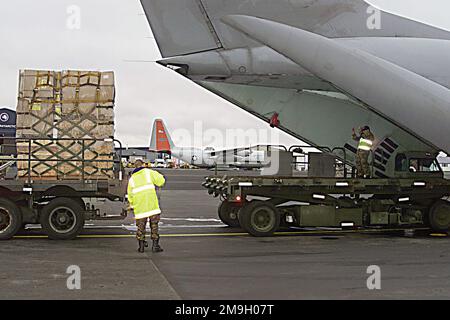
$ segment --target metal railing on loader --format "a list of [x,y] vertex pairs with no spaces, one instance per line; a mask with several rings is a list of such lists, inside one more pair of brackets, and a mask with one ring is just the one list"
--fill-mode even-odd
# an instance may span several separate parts
[[[16,179],[26,179],[25,182],[29,184],[36,180],[54,179],[61,180],[78,180],[84,182],[91,180],[103,180],[112,179],[123,180],[124,170],[122,160],[122,144],[119,140],[110,138],[106,139],[50,138],[8,138],[16,143],[13,144],[4,144],[2,148],[16,149],[16,154],[0,156],[0,162],[4,162],[0,167],[0,171],[4,170],[16,164],[20,171]],[[99,143],[112,143],[112,148],[110,153],[102,153],[97,151],[93,146]],[[66,164],[70,169],[66,172],[61,170],[62,164]],[[43,171],[36,171],[37,167],[44,167]],[[119,145],[117,154],[115,151],[115,144]],[[94,170],[91,173],[87,172],[88,167]],[[103,164],[101,168],[94,165]],[[107,176],[112,173],[114,176]]]

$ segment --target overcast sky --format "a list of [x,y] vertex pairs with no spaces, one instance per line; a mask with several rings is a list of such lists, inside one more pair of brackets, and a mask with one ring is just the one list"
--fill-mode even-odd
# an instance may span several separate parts
[[[116,100],[116,136],[129,146],[148,145],[152,121],[156,117],[164,118],[170,130],[180,128],[193,132],[195,121],[201,121],[203,129],[217,128],[225,134],[225,129],[268,129],[268,125],[172,72],[152,62],[146,63],[126,62],[126,60],[157,60],[160,56],[142,9],[138,0],[16,0],[12,1],[2,1],[0,15],[0,106],[15,108],[17,92],[18,69],[38,69],[61,70],[71,69],[94,70],[113,70],[116,74],[117,95]],[[448,0],[370,0],[374,5],[436,26],[450,30],[450,19],[448,19],[450,4]],[[81,29],[71,30],[66,27],[68,15],[67,10],[72,4],[81,7]],[[298,141],[280,133],[281,142],[288,145],[294,144]],[[259,140],[245,141],[246,144],[269,143],[264,135],[260,135]],[[233,140],[213,145],[217,147],[232,147]],[[201,141],[197,140],[192,143],[200,147]]]

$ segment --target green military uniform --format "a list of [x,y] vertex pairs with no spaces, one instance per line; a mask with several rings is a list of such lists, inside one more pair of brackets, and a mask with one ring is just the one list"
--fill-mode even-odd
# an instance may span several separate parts
[[156,171],[143,167],[135,170],[130,179],[128,185],[128,200],[135,216],[137,228],[136,237],[140,244],[145,243],[146,224],[148,220],[150,221],[151,231],[151,238],[154,242],[154,248],[156,244],[159,248],[158,240],[159,242],[158,224],[160,220],[160,216],[161,212],[158,199],[156,192],[156,187],[162,187],[165,183],[164,177]]
[[356,157],[357,177],[362,178],[366,177],[370,177],[370,170],[368,158],[372,149],[375,138],[368,127],[364,127],[361,131],[360,136],[358,136],[353,131],[353,139],[359,142]]

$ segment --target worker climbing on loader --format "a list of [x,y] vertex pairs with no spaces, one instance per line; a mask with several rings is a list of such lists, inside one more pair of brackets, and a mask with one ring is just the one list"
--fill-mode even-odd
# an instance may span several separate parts
[[356,133],[354,127],[353,129],[352,136],[354,140],[359,142],[358,145],[356,157],[357,175],[358,178],[370,178],[369,158],[370,152],[372,149],[375,138],[368,125],[358,129],[359,133],[359,137]]
[[160,214],[161,212],[156,191],[156,187],[162,187],[165,183],[165,178],[158,172],[144,167],[143,161],[137,160],[135,164],[136,169],[133,172],[128,184],[128,199],[135,216],[137,228],[137,232],[136,236],[138,241],[139,246],[138,251],[142,253],[148,245],[145,239],[147,220],[150,220],[151,238],[153,241],[152,252],[162,252],[163,250],[159,244],[158,224],[160,220]]

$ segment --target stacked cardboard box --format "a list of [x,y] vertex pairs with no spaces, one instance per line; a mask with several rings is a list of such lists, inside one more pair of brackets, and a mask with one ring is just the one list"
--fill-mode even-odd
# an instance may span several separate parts
[[[114,135],[114,105],[115,95],[114,72],[74,71],[38,71],[26,70],[20,72],[18,104],[17,109],[17,138],[25,138],[18,141],[18,158],[24,160],[30,157],[30,161],[18,161],[19,177],[27,178],[30,170],[32,179],[79,179],[83,176],[87,179],[108,179],[113,178],[113,162],[114,144],[111,139]],[[30,144],[29,139],[33,139]]]

